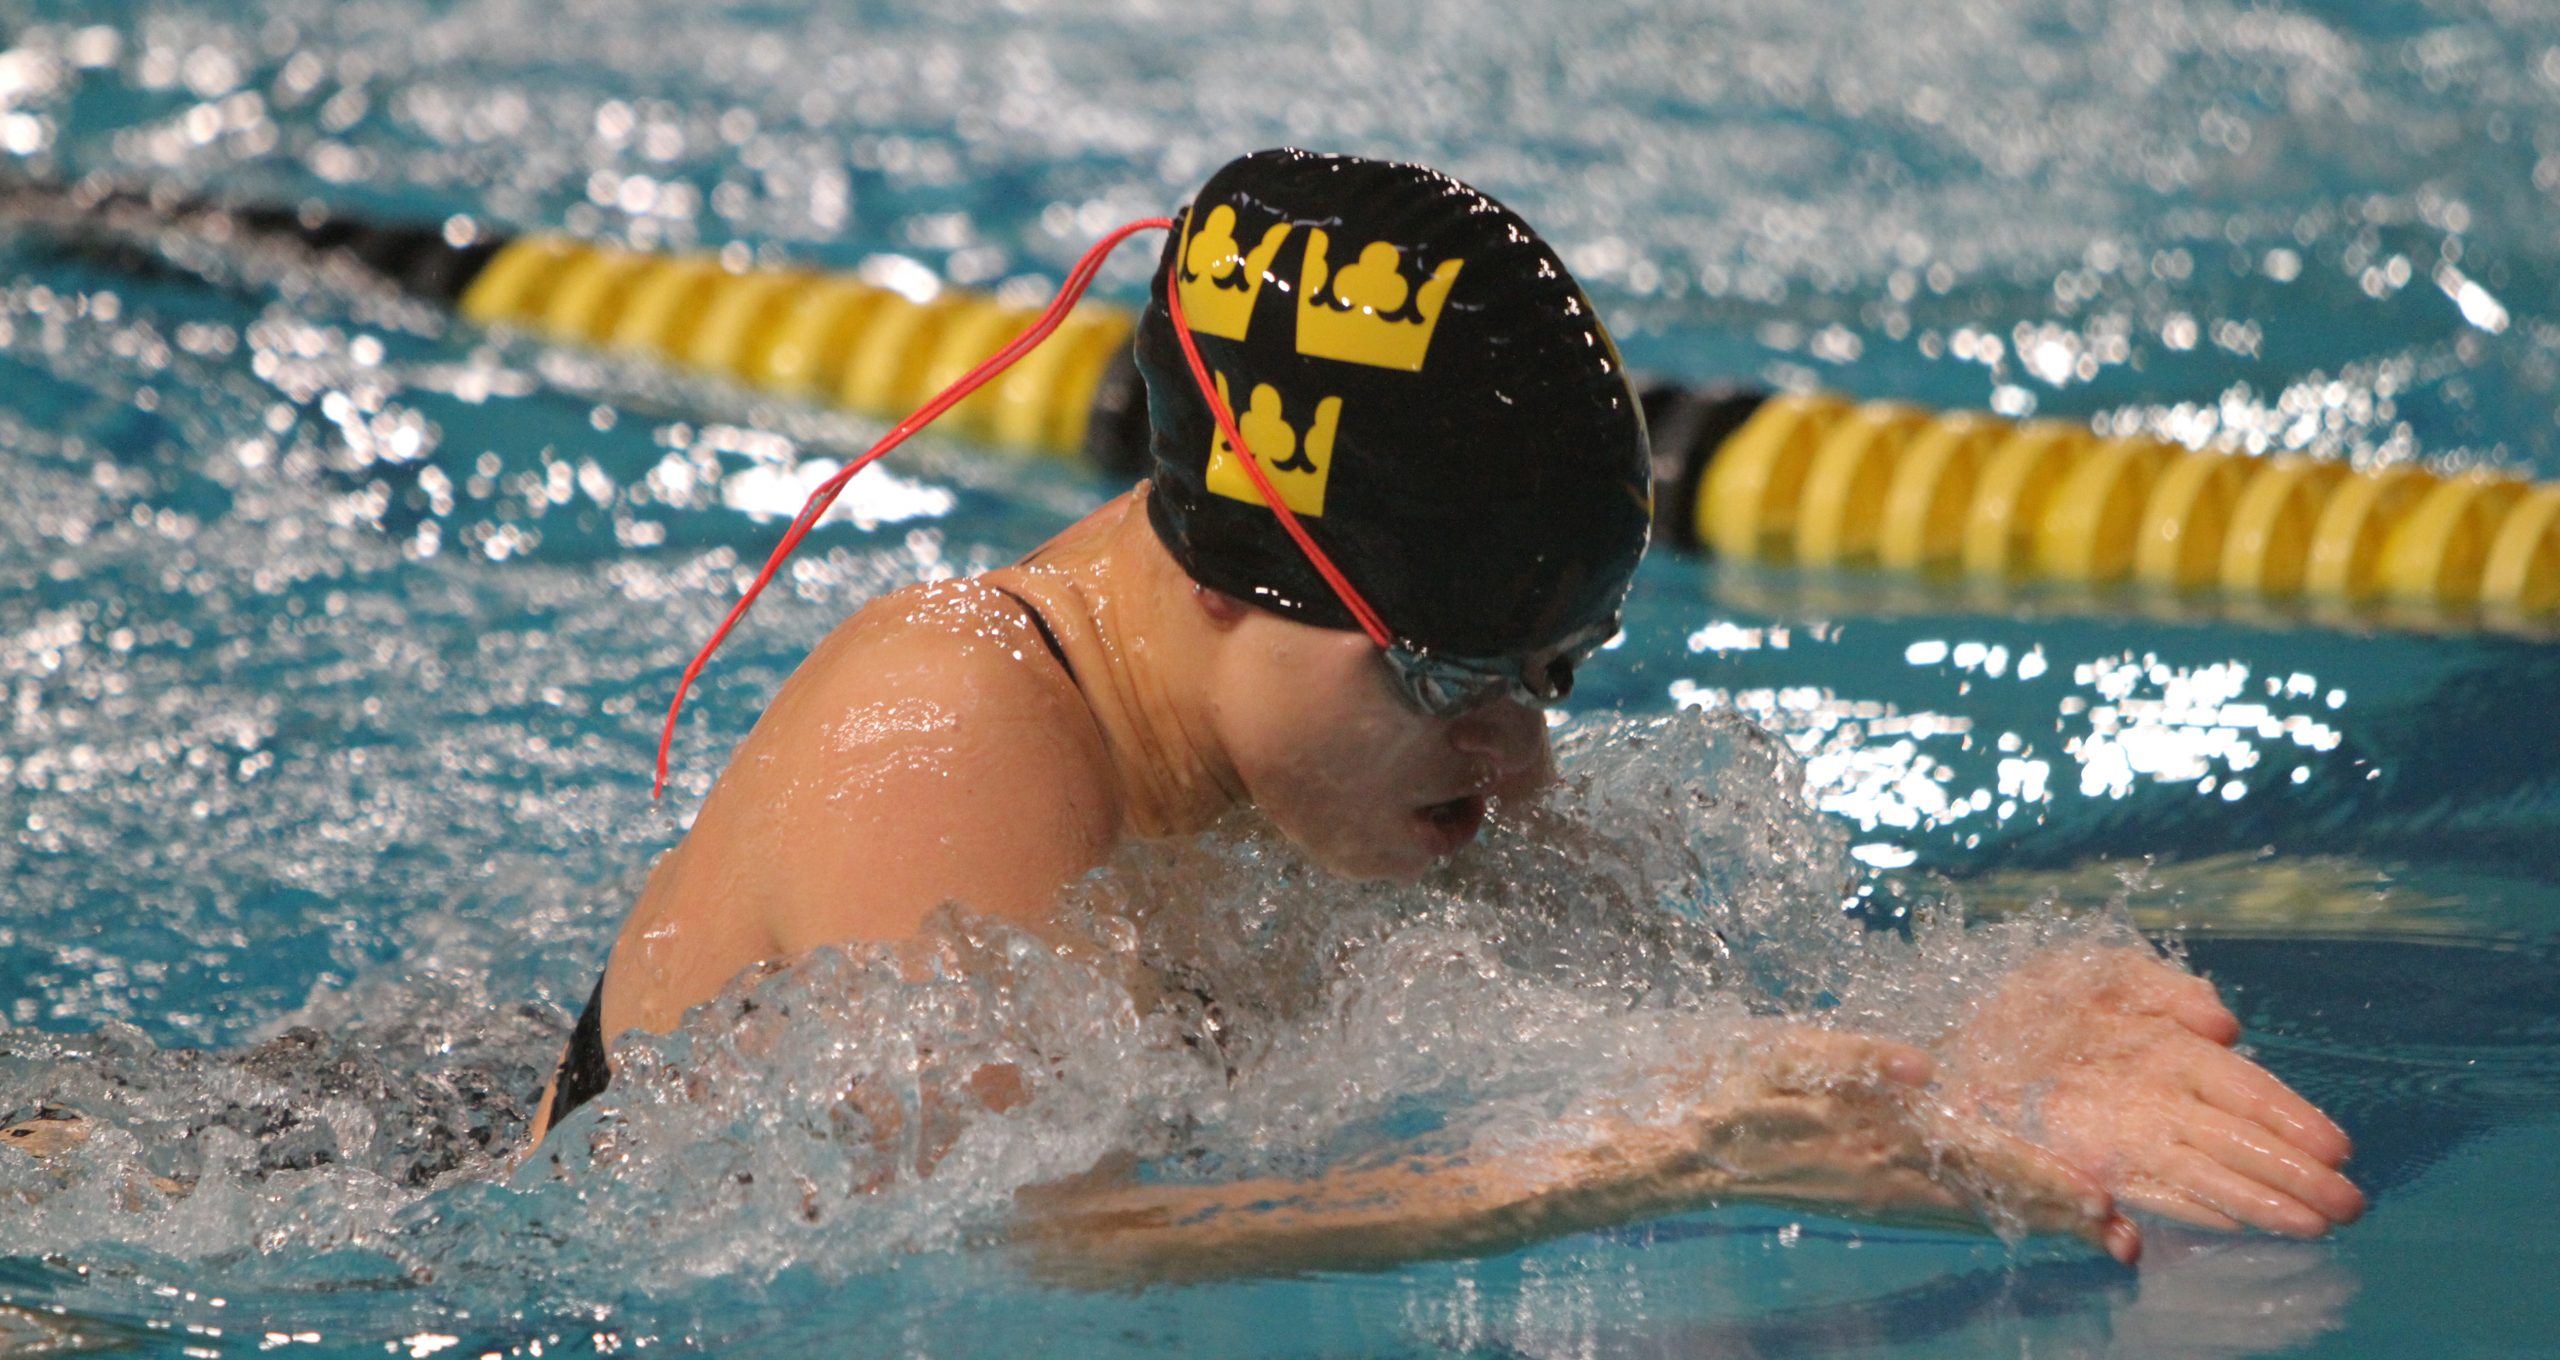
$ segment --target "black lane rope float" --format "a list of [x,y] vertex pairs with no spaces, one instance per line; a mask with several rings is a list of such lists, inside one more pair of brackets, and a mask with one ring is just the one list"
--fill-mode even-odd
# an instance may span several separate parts
[[[1658,537],[1680,550],[1772,565],[1879,570],[1976,583],[2135,586],[2160,595],[2356,611],[2425,625],[2547,632],[2560,622],[2560,486],[2483,473],[2444,476],[2405,463],[2360,470],[2334,460],[2193,449],[2144,437],[2102,437],[2085,425],[1732,387],[1695,387],[1658,379],[1641,385],[1656,456]],[[217,243],[286,243],[359,262],[409,294],[483,326],[514,328],[554,341],[659,358],[776,393],[891,419],[913,410],[1027,329],[1042,310],[947,286],[923,301],[840,272],[734,268],[713,255],[652,253],[549,234],[497,235],[483,226],[409,226],[359,220],[318,207],[231,206],[111,187],[23,182],[0,187],[0,217],[42,226],[71,239],[145,250],[172,231]],[[951,432],[1001,449],[1080,460],[1108,476],[1133,479],[1147,465],[1145,398],[1129,349],[1134,313],[1088,300],[1033,352],[942,417]]]

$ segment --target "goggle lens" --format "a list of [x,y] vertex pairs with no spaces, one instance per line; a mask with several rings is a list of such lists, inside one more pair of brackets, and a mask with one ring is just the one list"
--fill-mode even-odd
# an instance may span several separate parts
[[1572,691],[1576,668],[1620,629],[1614,618],[1603,625],[1576,635],[1560,646],[1526,657],[1490,660],[1441,656],[1400,644],[1381,651],[1400,694],[1418,712],[1437,718],[1454,718],[1506,697],[1530,708],[1547,709],[1568,699]]

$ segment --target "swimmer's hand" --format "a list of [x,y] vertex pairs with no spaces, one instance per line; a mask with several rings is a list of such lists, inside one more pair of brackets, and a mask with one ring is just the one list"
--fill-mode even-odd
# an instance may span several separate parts
[[1496,1253],[1546,1238],[1734,1201],[1773,1202],[1879,1219],[2077,1236],[2129,1264],[2140,1251],[2140,1235],[2096,1182],[2051,1153],[1991,1125],[1953,1117],[1928,1098],[1934,1062],[1922,1050],[1861,1036],[1792,1028],[1779,1031],[1765,1050],[1711,1080],[1702,1073],[1687,1117],[1661,1122],[1599,1121],[1548,1142],[1495,1152],[1396,1156],[1302,1180],[1262,1179],[1208,1185],[1132,1183],[1119,1166],[1020,1195],[1014,1235],[1039,1273],[1064,1283],[1107,1286],[1300,1271],[1382,1269],[1419,1259]]
[[2247,1227],[2308,1238],[2358,1218],[2366,1205],[2362,1193],[2339,1172],[2351,1145],[2337,1125],[2262,1067],[2230,1049],[2241,1029],[2210,984],[2141,949],[2111,949],[2092,955],[2057,952],[2034,960],[2007,978],[1939,1048],[1941,1091],[1952,1106],[2035,1142],[2098,1180],[2128,1205],[2186,1222],[2223,1229]]

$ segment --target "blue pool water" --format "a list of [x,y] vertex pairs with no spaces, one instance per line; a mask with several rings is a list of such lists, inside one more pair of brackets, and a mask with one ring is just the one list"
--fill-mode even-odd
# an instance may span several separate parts
[[[882,589],[1009,559],[1112,491],[1078,472],[933,441],[865,480],[710,675],[686,721],[674,794],[648,801],[647,754],[674,675],[770,539],[775,473],[861,447],[877,427],[657,370],[470,331],[334,279],[258,274],[247,288],[57,252],[14,231],[0,240],[0,1122],[76,1107],[101,1131],[50,1163],[0,1156],[0,1354],[846,1354],[2527,1356],[2560,1339],[2553,1165],[2560,1160],[2560,651],[2533,639],[2337,627],[2038,596],[1992,601],[1656,557],[1565,728],[1618,866],[1588,890],[1638,885],[1781,936],[1780,978],[1925,1023],[1996,967],[2005,930],[2069,934],[2113,911],[2180,945],[2243,1014],[2255,1052],[2349,1127],[2371,1216],[2320,1244],[2160,1231],[2138,1276],[2064,1249],[1730,1209],[1389,1273],[1093,1294],[1053,1285],[984,1238],[1010,1193],[1190,1118],[1214,1160],[1287,1169],[1450,1121],[1502,1133],[1589,1093],[1649,1005],[1714,1014],[1714,988],[1674,969],[1670,1003],[1605,921],[1537,943],[1541,917],[1464,879],[1423,900],[1322,888],[1249,834],[1118,866],[1093,891],[1106,915],[1156,893],[1204,907],[1212,963],[1252,945],[1350,954],[1317,1015],[1273,1001],[1258,1076],[1228,1093],[1092,1009],[1075,972],[1024,964],[1008,998],[860,985],[864,960],[835,957],[767,985],[826,1022],[779,1030],[715,1016],[632,1064],[702,1074],[688,1098],[627,1095],[619,1175],[511,1168],[524,1117],[640,877],[784,672],[837,618]],[[2498,3],[1515,3],[1075,3],[64,3],[0,0],[0,167],[528,226],[845,267],[893,255],[970,286],[1038,289],[1102,228],[1166,208],[1230,153],[1279,141],[1428,159],[1496,193],[1555,238],[1643,367],[2107,422],[2199,443],[2559,476],[2560,14]],[[929,1177],[813,1137],[829,1080],[917,1061],[899,1042],[937,1024],[949,1052],[1023,1045],[1076,1058],[1029,1115],[971,1130]],[[1846,882],[1881,916],[1944,901],[1993,923],[1974,937],[1858,946],[1831,909]],[[1146,265],[1129,252],[1101,285],[1128,298]]]

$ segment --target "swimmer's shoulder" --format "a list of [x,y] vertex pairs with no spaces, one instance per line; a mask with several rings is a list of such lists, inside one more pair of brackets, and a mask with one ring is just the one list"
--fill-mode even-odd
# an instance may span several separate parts
[[1010,918],[1045,913],[1061,885],[1103,858],[1120,835],[1120,811],[1107,751],[1079,691],[1020,599],[976,578],[909,588],[873,602],[813,650],[738,749],[701,812],[683,853],[709,880],[756,885],[756,909],[785,953],[831,941],[897,939],[943,901]]
[[1029,594],[1005,588],[982,576],[909,587],[872,601],[815,646],[769,707],[757,730],[774,729],[797,744],[821,729],[832,731],[835,744],[907,733],[931,716],[968,720],[974,728],[1026,728],[1071,741],[1093,760],[1103,758],[1098,732],[1057,636],[1065,622],[1054,623]]

